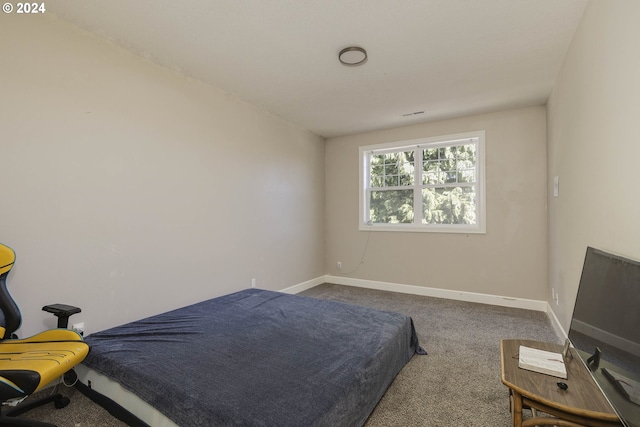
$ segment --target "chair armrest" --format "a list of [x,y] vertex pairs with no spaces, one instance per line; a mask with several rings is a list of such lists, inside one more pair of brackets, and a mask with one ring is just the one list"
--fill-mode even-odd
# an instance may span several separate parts
[[81,312],[81,308],[64,304],[52,304],[52,305],[43,306],[42,310],[54,314],[58,319],[58,328],[68,328],[68,318],[72,315]]

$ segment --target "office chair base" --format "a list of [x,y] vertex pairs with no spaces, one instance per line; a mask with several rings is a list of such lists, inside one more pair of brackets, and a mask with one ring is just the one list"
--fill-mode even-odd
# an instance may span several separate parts
[[13,418],[37,407],[53,402],[56,409],[60,409],[66,407],[70,402],[69,398],[58,393],[56,394],[41,398],[28,403],[19,405],[12,409],[6,411],[0,414],[0,426],[19,426],[42,427],[56,427],[54,424],[26,419],[21,419]]

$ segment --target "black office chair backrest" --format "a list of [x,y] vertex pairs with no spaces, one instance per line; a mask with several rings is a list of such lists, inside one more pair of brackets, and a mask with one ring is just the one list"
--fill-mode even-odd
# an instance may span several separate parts
[[14,332],[18,329],[21,323],[21,315],[20,310],[8,291],[6,283],[7,277],[15,262],[15,252],[10,248],[0,243],[0,325],[5,329],[3,334],[0,333],[0,339],[11,337]]

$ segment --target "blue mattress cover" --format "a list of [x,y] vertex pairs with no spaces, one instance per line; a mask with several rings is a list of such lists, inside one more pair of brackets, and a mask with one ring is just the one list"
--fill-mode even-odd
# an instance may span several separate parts
[[426,354],[420,346],[411,318],[406,315],[324,300],[256,289],[248,289],[89,335],[85,340],[93,347],[84,364],[116,381],[181,426],[362,426],[397,374],[416,352]]

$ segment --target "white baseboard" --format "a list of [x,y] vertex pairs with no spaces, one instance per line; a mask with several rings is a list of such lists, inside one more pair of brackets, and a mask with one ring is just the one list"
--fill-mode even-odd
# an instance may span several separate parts
[[296,294],[324,283],[328,283],[409,294],[479,303],[515,308],[525,309],[545,312],[549,318],[554,329],[560,338],[567,339],[567,334],[548,302],[546,301],[500,296],[488,294],[443,289],[393,283],[360,279],[329,275],[325,275],[284,289],[279,292]]
[[546,311],[548,316],[557,335],[564,340],[568,338],[568,335],[564,328],[563,328],[561,323],[555,314],[551,306],[547,302],[547,309]]
[[321,276],[314,279],[288,287],[284,289],[280,290],[280,292],[291,294],[296,294],[308,289],[312,288],[326,282],[326,276]]
[[526,309],[538,311],[548,312],[549,304],[545,301],[499,296],[487,294],[443,289],[401,284],[350,278],[338,276],[326,275],[323,280],[328,283],[395,292],[440,298],[487,304],[501,306]]

